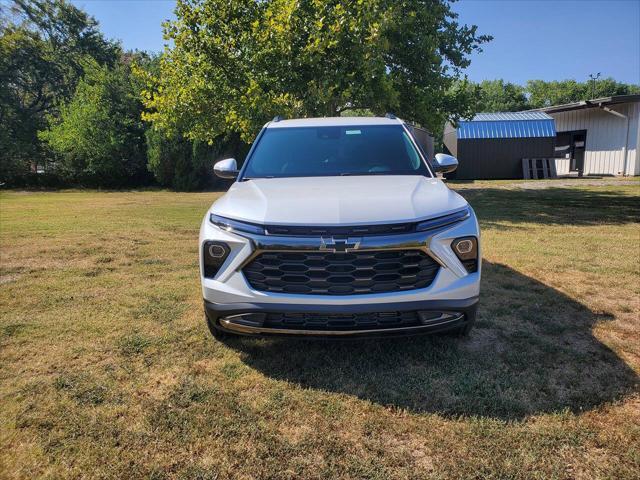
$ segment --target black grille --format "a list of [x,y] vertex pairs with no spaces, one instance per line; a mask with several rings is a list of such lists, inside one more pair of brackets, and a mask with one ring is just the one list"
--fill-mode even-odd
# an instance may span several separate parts
[[319,330],[353,330],[398,328],[422,325],[417,312],[413,311],[400,312],[363,313],[353,314],[328,314],[306,313],[267,313],[264,326],[269,328]]
[[403,291],[424,288],[430,285],[437,274],[439,266],[433,259],[420,250],[383,251],[367,251],[347,253],[312,252],[263,252],[242,269],[251,287],[265,292],[329,295],[347,295]]
[[289,226],[270,225],[266,227],[266,231],[270,235],[299,236],[357,236],[384,235],[406,233],[410,233],[415,231],[415,223],[399,223],[397,224],[367,225],[355,226]]

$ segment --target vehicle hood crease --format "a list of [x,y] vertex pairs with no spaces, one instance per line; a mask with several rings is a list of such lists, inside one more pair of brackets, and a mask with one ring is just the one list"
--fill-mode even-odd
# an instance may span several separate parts
[[375,175],[371,176],[312,177],[254,179],[235,183],[226,194],[213,205],[211,211],[217,215],[258,224],[285,225],[358,225],[407,222],[439,216],[464,208],[467,203],[461,196],[447,188],[440,179],[417,176]]

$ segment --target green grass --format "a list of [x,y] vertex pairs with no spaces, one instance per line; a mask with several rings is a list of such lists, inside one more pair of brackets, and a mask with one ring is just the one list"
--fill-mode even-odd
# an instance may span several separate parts
[[640,183],[634,180],[585,180],[538,182],[477,182],[452,185],[475,207],[483,230],[483,286],[477,327],[467,340],[440,337],[334,342],[233,339],[221,344],[210,337],[204,323],[197,270],[197,234],[201,217],[217,194],[154,192],[2,192],[0,203],[0,478],[149,478],[153,479],[298,478],[542,478],[636,478],[640,469],[640,333]]

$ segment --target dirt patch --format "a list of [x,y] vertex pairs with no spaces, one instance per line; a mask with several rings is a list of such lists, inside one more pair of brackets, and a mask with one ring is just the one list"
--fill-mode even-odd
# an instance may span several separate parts
[[585,178],[581,179],[568,179],[564,180],[560,179],[548,180],[541,180],[519,183],[515,183],[508,186],[525,189],[535,189],[558,188],[574,187],[578,188],[587,187],[598,187],[615,185],[620,186],[636,185],[640,187],[640,183],[635,180],[609,179],[592,179]]

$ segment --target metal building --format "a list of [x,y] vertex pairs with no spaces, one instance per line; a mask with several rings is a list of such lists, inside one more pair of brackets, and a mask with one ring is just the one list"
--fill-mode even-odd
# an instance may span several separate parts
[[596,175],[640,175],[640,156],[638,150],[640,143],[640,95],[621,95],[543,108],[539,110],[548,114],[555,119],[557,134],[555,153],[557,174],[562,175],[573,174]]
[[523,178],[522,158],[549,158],[554,156],[556,130],[553,118],[542,112],[506,112],[504,113],[479,113],[471,121],[460,121],[456,127],[447,123],[444,132],[444,144],[451,153],[458,158],[459,166],[456,172],[447,175],[448,178],[465,179],[512,179]]

